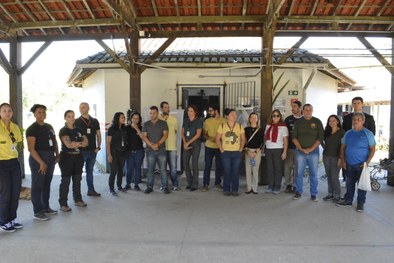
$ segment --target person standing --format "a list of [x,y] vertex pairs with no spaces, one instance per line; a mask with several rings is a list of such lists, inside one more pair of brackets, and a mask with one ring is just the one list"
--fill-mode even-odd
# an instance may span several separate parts
[[243,126],[237,122],[237,112],[233,109],[229,109],[227,112],[227,123],[219,125],[217,132],[216,141],[217,144],[221,153],[221,158],[224,169],[224,180],[223,189],[224,195],[229,196],[229,195],[238,196],[239,184],[239,172],[243,149],[246,142],[245,133]]
[[245,193],[248,194],[252,193],[254,194],[258,194],[257,190],[258,184],[258,176],[261,159],[261,147],[263,146],[264,138],[264,131],[259,127],[259,123],[258,114],[253,111],[249,116],[249,127],[245,128],[246,143],[245,148],[245,159],[246,177],[247,189]]
[[33,206],[34,219],[44,221],[49,219],[48,215],[52,215],[57,214],[57,211],[50,208],[49,203],[51,184],[56,163],[59,161],[59,151],[55,133],[53,127],[49,124],[45,123],[47,109],[45,105],[38,104],[34,104],[30,110],[34,115],[36,121],[27,128],[26,132],[26,136],[28,147],[28,151],[30,152],[29,161],[31,172],[31,198]]
[[309,169],[310,191],[312,201],[317,202],[318,200],[317,193],[318,195],[318,173],[319,151],[319,145],[323,142],[324,132],[322,122],[317,118],[312,116],[313,112],[313,107],[310,103],[303,106],[303,118],[297,121],[294,127],[293,138],[293,142],[296,147],[296,192],[292,199],[295,200],[300,199],[303,192],[303,181],[306,165],[308,165]]
[[81,130],[75,126],[75,113],[71,110],[67,110],[64,114],[64,118],[66,122],[64,127],[60,129],[59,134],[61,142],[61,149],[59,162],[59,166],[61,170],[61,182],[59,188],[59,198],[60,210],[64,212],[69,212],[72,210],[67,203],[68,199],[69,185],[72,178],[73,184],[72,188],[73,190],[73,195],[75,206],[84,207],[88,205],[82,200],[81,189],[82,171],[84,162],[81,150],[84,147],[88,146],[88,140]]
[[203,187],[202,191],[208,191],[210,182],[210,176],[212,165],[213,160],[215,157],[215,180],[214,185],[217,190],[222,190],[223,188],[221,183],[223,172],[223,168],[221,158],[220,159],[221,154],[218,145],[216,144],[216,140],[217,130],[220,125],[227,122],[226,119],[220,116],[219,107],[217,104],[211,104],[208,108],[208,113],[210,116],[210,118],[206,119],[204,123],[204,128],[203,132],[205,140],[205,162],[203,178]]
[[328,193],[323,199],[325,201],[332,201],[336,203],[340,200],[341,188],[340,190],[339,173],[341,164],[340,160],[340,156],[341,140],[345,133],[342,127],[340,120],[337,115],[330,115],[327,121],[327,124],[324,131],[324,140],[323,161],[325,169],[327,175]]
[[[201,147],[201,143],[200,139],[202,132],[203,122],[197,117],[197,107],[194,105],[189,105],[187,109],[188,118],[184,120],[182,129],[181,133],[183,144],[183,150],[184,148],[183,157],[183,164],[186,176],[187,184],[186,189],[190,189],[190,191],[194,191],[198,189],[198,178],[199,176],[198,163]],[[192,160],[192,172],[190,166],[190,157]]]
[[375,121],[373,116],[363,112],[363,98],[361,97],[354,97],[352,100],[353,113],[348,114],[343,117],[343,125],[342,125],[345,132],[352,129],[353,121],[353,117],[354,113],[358,112],[362,112],[364,114],[365,118],[364,128],[366,128],[371,131],[375,136],[376,132],[376,128]]
[[82,154],[84,158],[85,167],[86,175],[86,181],[88,189],[87,195],[97,197],[102,195],[95,191],[94,185],[94,181],[93,172],[97,154],[100,149],[101,143],[102,138],[101,137],[100,126],[98,120],[89,115],[90,108],[88,103],[82,102],[79,107],[80,112],[81,116],[75,120],[75,125],[81,130],[83,134],[86,134],[89,143],[88,146],[81,149]]
[[22,173],[20,164],[18,158],[17,144],[22,142],[22,138],[20,128],[11,120],[13,113],[11,106],[7,103],[2,103],[0,106],[0,230],[7,232],[14,232],[18,229],[24,228],[22,224],[17,222],[17,211],[19,203],[19,198],[21,187],[21,180]]
[[292,115],[288,116],[285,120],[285,122],[289,132],[288,147],[286,158],[284,165],[284,173],[286,189],[285,190],[286,193],[291,193],[295,192],[295,182],[294,177],[296,168],[295,167],[296,164],[295,159],[295,151],[296,147],[292,141],[292,136],[295,124],[298,120],[302,118],[301,105],[302,105],[300,101],[293,101],[291,104]]
[[[363,112],[355,112],[353,115],[353,120],[352,122],[353,128],[346,132],[342,140],[340,155],[342,168],[346,171],[346,188],[347,192],[345,196],[345,199],[337,203],[337,206],[344,207],[348,207],[352,206],[353,199],[354,197],[356,184],[359,180],[362,172],[364,162],[368,166],[375,153],[376,142],[373,133],[368,129],[363,126],[366,120]],[[366,191],[358,189],[357,198],[357,203],[356,212],[363,212],[366,199]]]
[[116,182],[118,191],[126,192],[126,189],[122,188],[122,181],[124,173],[123,171],[127,156],[127,133],[125,127],[125,115],[121,112],[116,112],[113,117],[112,124],[108,130],[106,147],[107,149],[108,161],[110,164],[110,172],[108,184],[109,184],[110,194],[114,196],[118,196],[114,189],[115,177],[117,178]]
[[178,123],[176,117],[170,115],[170,107],[167,101],[161,101],[160,106],[162,113],[159,117],[159,119],[165,121],[168,126],[168,136],[165,142],[166,152],[167,156],[167,160],[170,170],[170,177],[174,191],[179,191],[179,184],[177,176],[177,140],[176,135],[178,131]]
[[148,194],[153,191],[154,183],[154,171],[156,164],[158,164],[161,178],[161,187],[163,190],[164,194],[169,194],[170,192],[168,188],[168,180],[166,171],[167,157],[166,159],[165,141],[168,136],[168,126],[165,121],[159,120],[158,115],[159,115],[157,106],[151,106],[149,112],[150,116],[150,120],[144,123],[143,130],[143,139],[147,145],[146,155],[147,155],[148,170],[147,177],[148,181],[147,183],[147,187],[143,193]]
[[141,183],[142,167],[143,160],[144,156],[144,150],[142,138],[142,118],[139,112],[131,112],[130,118],[131,122],[130,125],[126,126],[126,129],[128,141],[128,149],[129,153],[126,162],[126,183],[125,190],[131,189],[132,178],[134,178],[134,190],[140,191],[139,183]]
[[267,162],[268,174],[268,189],[265,191],[268,193],[279,194],[280,192],[282,179],[283,175],[284,161],[286,159],[288,146],[288,129],[286,125],[283,121],[282,115],[280,111],[276,109],[272,111],[271,116],[269,123],[266,127],[265,132],[266,150],[265,150]]

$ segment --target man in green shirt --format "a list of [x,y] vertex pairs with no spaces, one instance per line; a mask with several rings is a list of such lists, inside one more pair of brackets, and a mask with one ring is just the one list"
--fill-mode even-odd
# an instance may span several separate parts
[[309,168],[310,188],[311,200],[317,202],[318,200],[317,196],[318,178],[319,146],[323,140],[324,135],[324,131],[322,123],[318,118],[312,116],[313,112],[313,107],[310,103],[303,106],[303,117],[295,123],[292,140],[296,148],[296,192],[292,199],[296,200],[301,197],[303,190],[303,179],[306,166],[307,164]]

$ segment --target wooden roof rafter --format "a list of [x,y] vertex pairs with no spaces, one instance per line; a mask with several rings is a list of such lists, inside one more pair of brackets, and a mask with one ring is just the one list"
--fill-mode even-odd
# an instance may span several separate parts
[[[43,2],[42,0],[37,0],[41,7],[45,10],[47,16],[48,15],[52,21],[56,21],[56,19],[51,13],[51,12]],[[62,34],[66,34],[65,33],[61,27],[59,27],[58,29]],[[24,8],[25,9],[24,5],[22,5]],[[36,22],[36,19],[33,20]],[[46,32],[45,33],[46,35]]]
[[[354,16],[358,16],[366,4],[368,0],[363,0],[363,2],[359,6],[356,11],[354,15]],[[352,25],[352,23],[349,23],[345,30],[349,30]]]

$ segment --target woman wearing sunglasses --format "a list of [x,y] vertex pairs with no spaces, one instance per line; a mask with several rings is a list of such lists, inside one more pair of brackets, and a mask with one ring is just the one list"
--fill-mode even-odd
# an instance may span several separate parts
[[19,127],[14,123],[11,120],[13,113],[11,106],[7,103],[0,104],[0,230],[7,232],[13,232],[17,229],[23,228],[23,225],[16,221],[17,215],[17,210],[19,202],[19,196],[21,188],[21,167],[18,158],[17,144],[22,142],[22,138]]
[[271,116],[265,130],[265,134],[266,148],[265,152],[267,161],[268,175],[268,187],[266,193],[280,194],[281,183],[284,172],[284,160],[286,159],[288,144],[288,138],[289,134],[288,129],[286,125],[283,121],[282,115],[280,111],[276,109],[277,110],[272,111]]

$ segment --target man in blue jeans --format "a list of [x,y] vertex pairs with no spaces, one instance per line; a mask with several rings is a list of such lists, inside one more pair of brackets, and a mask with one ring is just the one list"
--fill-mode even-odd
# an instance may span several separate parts
[[[340,154],[342,168],[346,171],[346,188],[347,192],[344,200],[337,203],[337,206],[344,207],[348,207],[352,206],[353,199],[354,197],[356,184],[359,180],[362,172],[364,162],[368,165],[373,157],[375,152],[375,148],[376,142],[373,133],[368,129],[363,126],[365,122],[365,115],[361,112],[354,112],[352,118],[352,129],[346,132],[342,140],[341,149],[341,156]],[[363,212],[366,199],[366,191],[358,189],[357,203],[356,212]]]
[[300,199],[303,191],[303,179],[306,166],[307,164],[309,168],[310,190],[311,200],[317,203],[318,199],[317,197],[318,177],[319,150],[319,146],[323,140],[324,131],[322,123],[318,118],[312,116],[313,112],[313,107],[310,103],[303,106],[303,117],[296,122],[294,126],[292,143],[293,142],[296,148],[296,192],[292,199],[295,200]]
[[170,192],[168,188],[168,182],[166,170],[167,159],[166,156],[165,142],[168,136],[168,126],[166,122],[162,120],[159,120],[159,114],[157,106],[151,106],[149,112],[151,120],[146,122],[143,127],[143,139],[147,146],[146,156],[147,156],[148,167],[147,180],[148,178],[147,187],[144,193],[148,194],[153,191],[154,183],[154,171],[156,164],[158,164],[161,177],[161,185],[164,193],[169,194]]
[[90,108],[88,103],[82,102],[79,107],[80,112],[81,116],[75,120],[75,124],[87,137],[89,142],[88,146],[82,149],[83,156],[85,165],[86,176],[86,180],[88,189],[87,195],[89,196],[98,197],[102,195],[95,191],[93,177],[93,170],[96,160],[97,153],[100,149],[101,143],[102,138],[101,137],[100,126],[98,120],[89,115]]
[[223,167],[221,159],[221,154],[218,145],[216,144],[216,140],[217,130],[220,125],[227,122],[227,120],[220,116],[219,107],[217,104],[212,104],[208,106],[208,113],[210,116],[210,118],[206,119],[204,123],[204,128],[203,132],[205,140],[205,164],[203,178],[203,186],[202,191],[205,192],[209,190],[210,176],[213,160],[215,157],[215,180],[214,185],[217,190],[222,190],[221,179],[223,175]]

